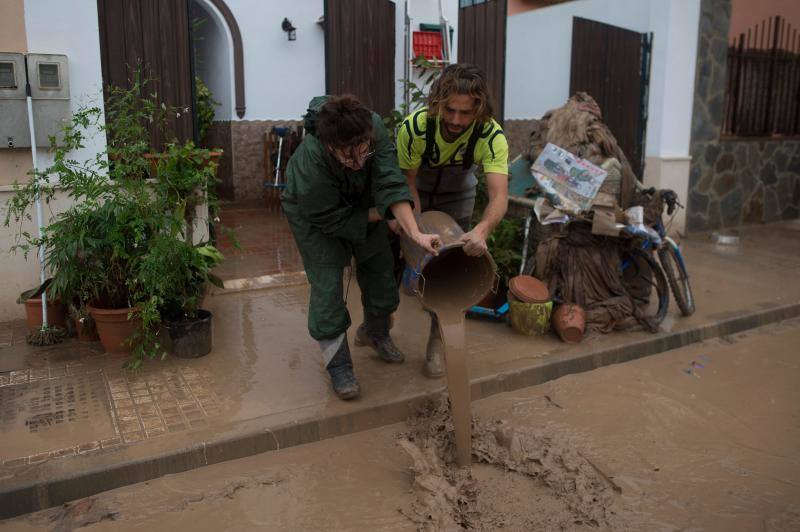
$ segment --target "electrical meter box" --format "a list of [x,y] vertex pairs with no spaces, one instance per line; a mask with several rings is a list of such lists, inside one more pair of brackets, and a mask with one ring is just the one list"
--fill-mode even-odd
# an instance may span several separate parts
[[30,147],[30,138],[27,115],[25,85],[26,79],[24,54],[18,53],[0,53],[0,148]]
[[26,91],[26,62],[27,64],[27,78],[31,88],[32,106],[37,147],[49,147],[49,136],[60,137],[62,128],[71,116],[68,68],[68,61],[66,55],[46,54],[36,54],[0,53],[0,114],[3,118],[0,122],[0,148],[25,148],[31,146],[27,112]]
[[42,54],[34,54],[28,53],[26,57],[28,72],[28,78],[31,88],[32,103],[37,146],[50,146],[49,137],[55,135],[57,139],[62,136],[61,131],[71,117],[68,61],[66,55]]

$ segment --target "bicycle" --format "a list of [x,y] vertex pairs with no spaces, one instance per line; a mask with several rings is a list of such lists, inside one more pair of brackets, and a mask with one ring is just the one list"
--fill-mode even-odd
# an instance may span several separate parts
[[[673,191],[669,190],[661,190],[657,199],[658,215],[648,229],[629,225],[623,231],[629,235],[641,238],[641,246],[627,250],[628,256],[623,257],[622,268],[623,274],[632,265],[637,269],[634,273],[635,278],[643,278],[656,288],[658,307],[652,314],[652,319],[657,324],[663,321],[668,309],[670,290],[682,315],[689,316],[695,312],[695,304],[686,263],[678,245],[667,233],[662,220],[663,205],[667,204],[667,212],[670,216],[677,207],[682,207]],[[655,280],[654,286],[648,274],[640,271],[642,262],[646,263]],[[657,191],[652,188],[642,192],[653,199]],[[657,254],[659,263],[652,257]],[[639,297],[640,301],[645,298]]]

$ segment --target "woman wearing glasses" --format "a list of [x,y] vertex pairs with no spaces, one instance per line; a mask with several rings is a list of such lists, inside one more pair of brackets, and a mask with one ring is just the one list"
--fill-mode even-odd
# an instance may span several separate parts
[[440,242],[438,235],[422,234],[412,212],[412,198],[404,176],[398,168],[396,151],[379,116],[371,112],[352,95],[313,98],[304,121],[307,135],[289,162],[287,169],[287,186],[282,196],[282,204],[297,243],[311,288],[308,324],[310,335],[319,342],[325,366],[330,375],[334,391],[342,400],[358,397],[360,388],[354,373],[346,333],[351,323],[343,292],[343,269],[354,256],[364,311],[364,322],[356,331],[356,341],[373,347],[381,359],[390,363],[401,363],[405,357],[389,337],[389,320],[400,302],[393,273],[393,258],[388,239],[388,219],[397,231],[402,231],[428,251],[435,254]]

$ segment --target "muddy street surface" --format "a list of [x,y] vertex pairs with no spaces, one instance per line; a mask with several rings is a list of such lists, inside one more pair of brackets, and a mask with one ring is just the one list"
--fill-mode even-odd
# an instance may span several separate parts
[[472,403],[472,468],[456,468],[453,425],[445,404],[434,404],[406,423],[229,462],[114,490],[88,499],[0,523],[0,531],[57,530],[382,530],[615,530],[800,531],[800,319],[782,323],[562,379]]

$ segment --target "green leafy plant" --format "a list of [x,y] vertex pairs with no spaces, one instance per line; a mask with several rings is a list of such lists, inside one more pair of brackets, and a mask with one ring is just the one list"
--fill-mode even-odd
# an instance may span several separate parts
[[[98,167],[112,179],[145,179],[149,177],[152,168],[144,156],[161,148],[152,146],[151,137],[151,128],[163,133],[166,139],[171,135],[167,127],[169,117],[180,117],[180,109],[157,103],[157,93],[146,93],[154,80],[143,78],[139,69],[133,75],[130,88],[107,86],[104,113],[102,123],[100,109],[84,109],[94,128],[104,131],[106,137],[108,165]],[[87,123],[74,123],[67,126],[74,132],[86,129]],[[56,156],[69,151],[53,147]],[[64,148],[75,148],[66,144]]]
[[167,144],[164,152],[156,156],[156,180],[154,185],[159,195],[163,197],[176,216],[184,220],[185,224],[184,238],[189,242],[194,242],[195,211],[200,204],[206,203],[212,213],[218,211],[218,197],[216,193],[216,185],[219,181],[216,176],[217,164],[213,158],[210,150],[199,148],[191,141],[183,143],[173,142]]
[[518,274],[521,260],[522,234],[520,224],[508,219],[503,219],[495,228],[487,239],[487,246],[498,267],[498,273],[503,281],[507,284],[509,279]]
[[196,75],[195,80],[196,107],[198,124],[199,139],[203,139],[206,133],[212,124],[215,116],[215,107],[221,104],[214,99],[212,92],[200,77]]
[[[146,82],[139,82],[138,74],[130,89],[109,88],[107,95],[105,116],[99,107],[88,107],[78,110],[64,129],[64,137],[59,146],[51,138],[52,165],[34,174],[28,183],[15,186],[15,193],[7,203],[5,225],[18,224],[13,250],[28,254],[42,246],[45,251],[45,266],[54,278],[49,290],[55,298],[74,303],[81,310],[90,302],[108,308],[133,308],[144,326],[129,339],[133,349],[130,365],[136,368],[145,358],[165,355],[156,334],[161,320],[194,316],[208,282],[219,282],[209,271],[222,260],[222,255],[208,242],[193,245],[194,210],[201,201],[216,203],[214,165],[209,151],[198,148],[191,142],[168,142],[164,152],[148,158],[151,151],[149,124],[155,123],[167,135],[164,125],[172,110],[156,103],[156,94],[146,94]],[[69,197],[72,205],[55,215],[39,237],[24,230],[24,220],[29,220],[37,195],[45,205],[52,203],[59,189]],[[79,161],[73,158],[76,151],[86,146],[90,132],[106,133],[108,147],[91,159]]]
[[[521,252],[523,244],[524,230],[518,221],[503,219],[492,232],[487,239],[487,248],[494,259],[502,282],[507,286],[508,280],[518,274],[522,257]],[[488,201],[488,196],[485,177],[482,173],[477,173],[478,183],[476,189],[476,200],[473,215],[473,224],[480,221]]]
[[213,245],[206,243],[194,246],[184,241],[176,241],[167,235],[159,235],[154,241],[148,251],[137,265],[137,274],[143,284],[149,287],[151,297],[157,298],[156,305],[162,318],[172,321],[178,321],[189,318],[195,318],[205,293],[206,284],[209,282],[222,288],[222,282],[210,271],[223,260],[223,256]]
[[402,122],[409,114],[418,109],[425,106],[427,102],[427,94],[433,82],[437,79],[441,72],[441,68],[428,60],[424,56],[420,55],[412,60],[412,65],[422,70],[419,83],[409,80],[398,80],[404,83],[404,89],[409,91],[410,100],[407,105],[404,101],[398,109],[394,109],[389,112],[389,115],[383,118],[384,123],[389,133],[390,137],[394,140],[396,137],[397,130]]

